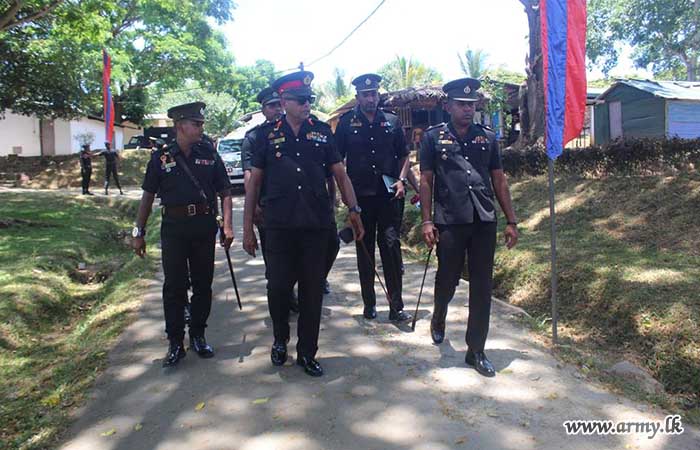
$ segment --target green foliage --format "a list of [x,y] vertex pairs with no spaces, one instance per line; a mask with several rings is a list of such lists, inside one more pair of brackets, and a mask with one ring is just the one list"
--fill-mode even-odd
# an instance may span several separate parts
[[[0,447],[22,449],[57,448],[56,439],[70,420],[71,407],[82,403],[88,390],[107,361],[106,355],[114,340],[128,323],[130,314],[138,306],[144,287],[140,277],[149,277],[154,273],[159,254],[153,245],[146,260],[137,258],[119,235],[131,227],[138,203],[132,200],[88,199],[52,193],[8,193],[0,193],[0,218],[11,223],[0,235],[0,396],[3,400],[0,410]],[[157,241],[159,214],[153,214],[149,242]],[[77,270],[79,262],[86,262],[86,270]]]
[[[624,139],[615,141],[605,147],[594,147],[578,149],[566,148],[555,163],[556,173],[566,173],[581,176],[641,175],[661,173],[668,171],[682,171],[697,167],[700,162],[700,140],[674,139]],[[518,149],[509,148],[502,152],[503,169],[510,175],[516,176],[545,174],[547,170],[547,157],[543,148],[535,146]]]
[[460,67],[463,73],[468,77],[479,79],[483,76],[488,69],[486,62],[488,55],[483,49],[477,49],[473,50],[469,48],[465,52],[464,59],[460,53],[458,56]]
[[677,79],[686,78],[691,81],[696,79],[700,57],[700,3],[695,0],[588,0],[588,13],[587,54],[593,65],[599,65],[606,75],[617,63],[622,43],[632,46],[635,64],[643,68],[650,67],[655,74],[675,77]]
[[317,97],[317,101],[315,107],[322,112],[329,113],[351,100],[354,96],[354,91],[349,83],[345,79],[345,72],[338,68],[334,68],[334,79],[328,81],[315,90]]
[[417,87],[436,84],[442,82],[442,76],[438,71],[425,65],[418,61],[412,59],[397,55],[394,61],[388,63],[381,67],[377,73],[383,77],[383,85],[386,90],[391,91],[405,89],[411,87]]
[[257,110],[261,107],[256,101],[256,97],[259,92],[270,85],[278,76],[273,63],[267,60],[257,60],[254,65],[237,67],[233,69],[231,77],[226,83],[222,91],[231,95],[239,103],[239,109],[242,113],[246,113]]
[[181,104],[197,101],[201,101],[207,104],[206,113],[205,132],[212,137],[220,137],[224,136],[233,130],[236,124],[236,119],[243,114],[237,101],[229,93],[212,93],[202,89],[197,81],[188,81],[182,89],[170,92],[159,98],[154,110],[159,112],[163,112],[172,107]]
[[124,118],[141,124],[148,100],[146,95],[181,87],[183,80],[190,79],[205,83],[210,89],[221,90],[229,86],[233,68],[233,59],[227,50],[223,35],[211,26],[210,21],[222,23],[231,19],[233,4],[230,0],[183,1],[165,0],[85,0],[78,2],[66,2],[52,14],[27,26],[13,28],[0,34],[0,102],[0,106],[18,112],[60,117],[69,117],[90,112],[99,114],[101,107],[102,48],[106,49],[112,57],[112,85],[117,119]]

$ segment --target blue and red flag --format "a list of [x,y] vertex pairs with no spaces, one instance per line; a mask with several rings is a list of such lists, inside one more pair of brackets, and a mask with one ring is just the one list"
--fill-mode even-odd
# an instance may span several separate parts
[[546,127],[545,131],[547,155],[552,159],[556,159],[562,152],[565,145],[580,134],[583,126],[586,106],[586,72],[585,61],[586,39],[586,0],[540,0],[541,38],[542,44]]
[[114,105],[110,86],[111,76],[111,59],[107,52],[103,49],[103,77],[102,81],[103,99],[103,106],[105,126],[105,142],[113,143],[114,125]]

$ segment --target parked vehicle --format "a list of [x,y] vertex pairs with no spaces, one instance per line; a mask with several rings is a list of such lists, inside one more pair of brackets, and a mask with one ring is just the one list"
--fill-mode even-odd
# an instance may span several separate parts
[[230,138],[226,137],[219,140],[217,144],[217,149],[223,161],[231,183],[235,185],[243,185],[244,177],[242,162],[241,148],[243,139],[237,138]]
[[143,135],[136,135],[132,136],[128,143],[124,145],[124,149],[152,149],[155,143],[150,139]]

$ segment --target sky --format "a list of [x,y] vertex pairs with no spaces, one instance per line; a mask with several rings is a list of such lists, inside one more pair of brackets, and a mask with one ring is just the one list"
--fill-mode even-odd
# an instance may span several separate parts
[[[379,5],[381,0],[355,0],[351,2],[338,0],[237,0],[233,21],[221,26],[238,65],[252,65],[258,58],[272,61],[278,70],[293,70],[303,60],[307,70],[314,72],[316,83],[333,79],[335,67],[343,70],[347,81],[358,75],[376,71],[383,65],[399,56],[411,57],[439,71],[446,81],[464,76],[460,68],[458,54],[464,54],[467,48],[484,50],[488,56],[486,62],[489,67],[502,67],[524,73],[528,31],[527,18],[520,0],[386,0],[373,16],[365,23],[339,48],[329,56],[316,63],[308,65],[314,60],[324,55],[342,40]],[[635,71],[627,57],[613,73],[625,74]],[[603,77],[599,70],[589,74],[589,79]]]

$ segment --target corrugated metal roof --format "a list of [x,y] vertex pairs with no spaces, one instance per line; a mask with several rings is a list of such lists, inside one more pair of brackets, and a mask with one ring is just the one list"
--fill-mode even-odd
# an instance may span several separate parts
[[621,84],[627,85],[652,94],[656,96],[668,99],[683,100],[696,100],[700,101],[700,82],[676,81],[662,81],[646,80],[630,79],[628,80],[619,80],[612,86],[599,96],[598,100],[604,99],[608,93]]

